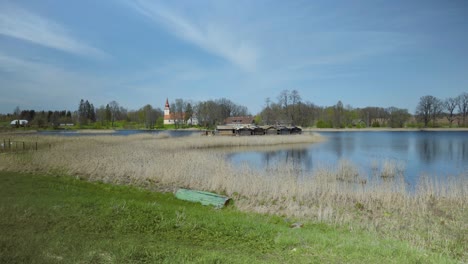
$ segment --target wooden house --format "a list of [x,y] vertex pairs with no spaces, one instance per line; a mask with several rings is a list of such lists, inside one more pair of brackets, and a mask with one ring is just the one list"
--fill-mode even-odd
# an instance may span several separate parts
[[235,135],[236,134],[236,130],[233,126],[229,126],[226,125],[222,126],[217,126],[216,131],[218,135],[231,136]]
[[235,116],[233,117],[229,117],[224,120],[225,125],[231,125],[235,126],[246,125],[252,125],[254,122],[254,117],[252,116]]
[[291,126],[293,127],[288,127],[290,134],[300,134],[302,133],[302,129],[301,128],[296,126]]
[[253,135],[253,129],[249,127],[245,126],[241,126],[241,127],[236,128],[236,135],[242,136],[249,135]]
[[277,129],[273,126],[262,126],[265,135],[277,135],[278,133],[277,134]]
[[265,135],[265,132],[263,128],[262,127],[258,127],[256,126],[251,128],[252,132],[252,135]]
[[290,130],[287,127],[283,126],[278,126],[277,128],[276,126],[277,134],[280,135],[288,135],[290,134]]

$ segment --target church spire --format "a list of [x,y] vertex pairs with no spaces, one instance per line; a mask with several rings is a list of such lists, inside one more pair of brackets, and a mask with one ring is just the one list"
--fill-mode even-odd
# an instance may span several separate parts
[[168,98],[166,98],[165,108],[169,108],[169,105]]

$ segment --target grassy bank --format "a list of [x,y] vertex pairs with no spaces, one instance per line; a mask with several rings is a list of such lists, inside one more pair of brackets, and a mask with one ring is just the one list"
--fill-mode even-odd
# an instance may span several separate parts
[[266,216],[240,212],[232,207],[220,210],[191,203],[176,200],[171,193],[162,194],[128,187],[86,182],[67,177],[40,176],[36,174],[27,174],[0,172],[0,263],[178,263],[189,262],[212,263],[351,263],[449,263],[454,261],[436,254],[412,248],[404,242],[381,239],[361,231],[350,231],[344,228],[333,228],[327,225],[307,222],[299,229],[290,229],[291,220],[274,216]]
[[48,147],[40,151],[0,156],[0,170],[71,175],[80,178],[109,183],[134,185],[153,190],[172,191],[180,187],[223,193],[234,198],[237,208],[244,211],[288,217],[294,217],[317,223],[323,223],[354,229],[364,229],[382,237],[409,242],[416,247],[447,255],[462,261],[467,261],[468,229],[468,175],[456,175],[443,181],[423,176],[413,192],[409,192],[400,165],[387,161],[374,161],[371,165],[375,173],[366,178],[354,164],[344,160],[334,166],[319,167],[309,174],[298,177],[297,171],[289,164],[277,164],[276,168],[264,172],[246,167],[235,167],[224,158],[231,152],[251,148],[270,148],[284,144],[302,145],[320,141],[322,137],[314,136],[231,137],[196,137],[173,138],[163,134],[156,135],[68,137],[29,136],[31,140],[36,140]]

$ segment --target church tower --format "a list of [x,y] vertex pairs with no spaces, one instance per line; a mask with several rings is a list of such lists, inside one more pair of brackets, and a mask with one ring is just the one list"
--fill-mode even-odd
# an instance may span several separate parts
[[166,100],[164,111],[164,116],[165,116],[169,117],[170,115],[170,107],[167,97]]
[[165,125],[172,124],[175,122],[171,119],[170,109],[170,107],[167,97],[166,100],[164,111],[164,123]]

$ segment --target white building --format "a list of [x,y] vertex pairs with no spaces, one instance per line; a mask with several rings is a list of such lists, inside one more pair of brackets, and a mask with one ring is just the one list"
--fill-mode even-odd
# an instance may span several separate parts
[[[169,125],[174,124],[177,122],[179,124],[185,124],[185,112],[171,113],[169,103],[167,98],[166,101],[164,111],[164,125]],[[187,124],[192,125],[198,125],[198,120],[194,113],[192,117],[187,120]]]
[[28,121],[26,120],[15,120],[11,121],[10,125],[14,126],[18,125],[22,126],[26,126],[28,123]]

